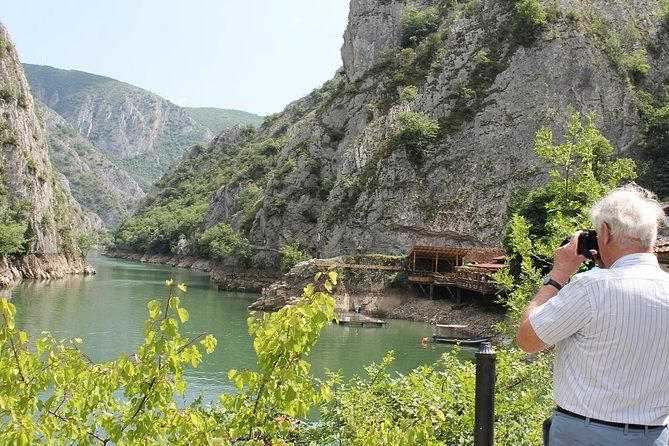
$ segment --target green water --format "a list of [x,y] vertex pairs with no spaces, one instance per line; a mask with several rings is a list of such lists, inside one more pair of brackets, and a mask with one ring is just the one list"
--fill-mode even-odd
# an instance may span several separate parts
[[[12,301],[17,309],[17,326],[32,335],[48,329],[57,337],[78,337],[84,340],[82,348],[95,361],[114,360],[121,353],[134,352],[143,341],[142,325],[147,316],[146,304],[151,299],[164,297],[166,290],[164,279],[171,278],[188,285],[188,292],[180,301],[190,312],[190,320],[184,327],[185,333],[198,334],[204,332],[212,333],[219,341],[216,351],[197,369],[188,368],[185,374],[188,385],[184,402],[190,401],[202,393],[205,401],[217,401],[221,393],[234,391],[226,375],[230,369],[253,368],[255,363],[252,340],[247,331],[248,306],[258,295],[251,293],[227,292],[219,291],[209,282],[207,273],[192,270],[93,256],[88,259],[97,271],[95,277],[73,276],[51,281],[24,281],[10,292]],[[364,372],[363,366],[380,360],[388,350],[394,350],[396,359],[392,370],[406,372],[419,365],[435,362],[449,347],[430,343],[425,349],[421,344],[421,338],[431,336],[433,329],[427,324],[390,320],[385,328],[355,328],[330,325],[309,357],[315,375],[324,376],[324,369],[340,370],[346,378]]]

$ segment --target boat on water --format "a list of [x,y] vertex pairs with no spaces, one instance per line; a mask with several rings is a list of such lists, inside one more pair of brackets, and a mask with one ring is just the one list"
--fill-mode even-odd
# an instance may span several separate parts
[[472,335],[468,330],[468,325],[450,325],[436,324],[436,333],[434,333],[432,337],[433,341],[437,343],[456,344],[464,346],[470,346],[474,347],[478,346],[483,342],[489,341],[491,338],[480,335]]
[[345,326],[358,327],[382,327],[386,325],[386,321],[379,319],[372,318],[358,313],[354,314],[350,314],[340,315],[335,320],[337,324]]

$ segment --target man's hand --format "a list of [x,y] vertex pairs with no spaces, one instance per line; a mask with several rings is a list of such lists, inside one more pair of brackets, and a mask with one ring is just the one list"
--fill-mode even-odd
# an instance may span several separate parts
[[[542,305],[557,294],[557,289],[551,286],[542,286],[524,311],[521,321],[517,337],[517,343],[520,348],[528,352],[533,353],[546,349],[550,346],[543,342],[537,335],[529,321],[529,317],[534,309]],[[576,272],[586,258],[577,252],[578,240],[581,231],[578,231],[573,234],[569,243],[556,249],[554,253],[554,258],[553,269],[549,274],[551,278],[564,286],[568,281],[572,274]]]
[[581,231],[577,231],[572,235],[569,243],[556,249],[554,253],[553,269],[549,274],[552,278],[564,286],[572,275],[576,272],[583,263],[585,259],[585,257],[577,253],[578,243],[578,239]]

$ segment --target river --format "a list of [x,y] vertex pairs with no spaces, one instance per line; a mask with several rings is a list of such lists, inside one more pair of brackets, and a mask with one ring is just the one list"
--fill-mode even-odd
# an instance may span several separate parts
[[[17,309],[16,325],[31,335],[37,335],[43,330],[51,331],[56,337],[78,337],[84,340],[82,348],[94,361],[114,360],[119,354],[134,352],[143,341],[142,326],[147,316],[147,302],[156,298],[164,298],[167,290],[164,281],[169,278],[188,286],[188,292],[181,297],[181,305],[189,310],[190,319],[184,327],[183,334],[212,333],[218,340],[218,347],[197,369],[187,368],[185,374],[188,385],[182,404],[186,404],[202,393],[204,401],[217,401],[221,393],[235,391],[226,376],[230,369],[254,368],[255,356],[247,327],[248,305],[259,295],[251,293],[217,291],[205,272],[101,257],[93,253],[88,259],[97,272],[95,276],[70,276],[63,279],[44,281],[23,281],[8,293]],[[316,376],[324,377],[324,369],[339,370],[346,377],[364,373],[364,366],[381,360],[388,350],[394,350],[396,359],[391,370],[406,372],[420,365],[434,362],[450,347],[431,343],[423,348],[420,338],[432,336],[433,328],[426,324],[390,319],[385,328],[356,328],[333,325],[325,329],[320,340],[308,359]]]

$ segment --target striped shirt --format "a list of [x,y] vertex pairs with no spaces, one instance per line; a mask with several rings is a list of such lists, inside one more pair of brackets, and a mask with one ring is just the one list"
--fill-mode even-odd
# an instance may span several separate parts
[[621,257],[608,269],[596,269],[576,275],[558,294],[532,312],[529,321],[539,338],[546,344],[556,344],[554,374],[554,399],[558,405],[572,412],[596,419],[624,423],[650,425],[666,425],[669,421],[669,274],[660,269],[654,254],[638,253]]

